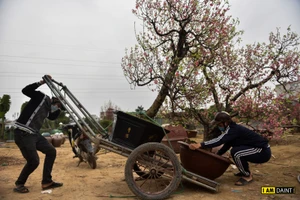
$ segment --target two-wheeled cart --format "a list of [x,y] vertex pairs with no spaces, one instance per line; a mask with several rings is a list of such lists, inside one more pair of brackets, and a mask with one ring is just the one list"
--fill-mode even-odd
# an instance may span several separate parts
[[[95,146],[94,154],[96,154],[101,148],[118,154],[123,156],[128,157],[125,167],[125,179],[128,186],[133,193],[138,197],[142,199],[164,199],[170,196],[178,187],[182,179],[214,191],[218,191],[219,183],[183,169],[177,156],[173,150],[164,144],[160,143],[166,132],[163,128],[151,122],[120,111],[116,111],[112,131],[110,134],[99,124],[64,84],[58,82],[44,75],[43,79],[52,92],[60,101],[72,119],[84,133],[88,136]],[[85,127],[83,130],[83,124]]]

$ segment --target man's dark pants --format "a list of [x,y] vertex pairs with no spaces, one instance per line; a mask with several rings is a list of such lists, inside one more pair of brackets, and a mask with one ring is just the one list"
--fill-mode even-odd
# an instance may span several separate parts
[[43,175],[42,184],[52,183],[52,178],[51,174],[53,166],[56,156],[56,150],[40,133],[34,134],[30,134],[19,129],[15,129],[14,136],[15,142],[21,151],[23,156],[27,162],[21,172],[15,184],[18,185],[24,185],[26,182],[30,174],[38,167],[39,163],[39,158],[37,150],[41,152],[46,155],[44,162]]
[[232,147],[231,151],[231,155],[236,165],[240,171],[244,176],[250,176],[251,172],[250,174],[249,166],[248,162],[255,163],[264,163],[269,161],[271,157],[271,151],[270,147],[266,148],[256,148],[249,146],[242,145],[240,146]]

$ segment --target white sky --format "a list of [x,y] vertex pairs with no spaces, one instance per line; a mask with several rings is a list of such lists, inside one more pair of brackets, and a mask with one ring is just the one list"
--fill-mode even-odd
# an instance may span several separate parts
[[[136,44],[134,33],[134,22],[139,23],[138,19],[130,12],[135,6],[135,0],[123,0],[113,1],[91,0],[0,0],[0,95],[9,94],[12,101],[11,108],[6,117],[13,120],[13,113],[19,112],[21,105],[29,99],[21,93],[21,89],[28,84],[41,80],[42,75],[51,74],[56,81],[63,82],[91,114],[95,114],[99,116],[100,108],[110,100],[124,111],[134,111],[140,104],[147,110],[156,97],[156,93],[151,92],[146,88],[137,88],[133,91],[123,75],[120,63],[122,58],[125,54],[125,48],[129,48]],[[231,13],[234,18],[239,18],[241,22],[239,29],[245,30],[243,37],[244,43],[262,42],[267,40],[270,32],[275,31],[277,27],[281,27],[283,33],[289,25],[300,35],[300,0],[229,0],[231,6]],[[46,85],[38,88],[51,96],[50,90]]]

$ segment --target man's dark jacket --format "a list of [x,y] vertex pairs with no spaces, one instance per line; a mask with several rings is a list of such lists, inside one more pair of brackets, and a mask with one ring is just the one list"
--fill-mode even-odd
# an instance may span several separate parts
[[30,98],[30,100],[24,108],[20,115],[15,124],[16,128],[18,128],[29,133],[38,133],[42,126],[45,119],[47,118],[51,120],[53,120],[57,118],[60,113],[60,112],[59,108],[57,111],[51,113],[51,101],[50,97],[45,94],[41,92],[36,90],[41,84],[39,82],[28,85],[24,89],[23,87],[22,93]]

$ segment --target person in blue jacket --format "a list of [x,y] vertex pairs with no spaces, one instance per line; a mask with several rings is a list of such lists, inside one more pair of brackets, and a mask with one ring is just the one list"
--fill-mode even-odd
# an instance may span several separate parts
[[232,121],[231,117],[228,113],[223,111],[216,114],[216,115],[212,123],[216,125],[220,130],[223,134],[218,137],[211,140],[195,144],[190,144],[189,147],[192,151],[198,148],[212,148],[223,144],[222,148],[216,153],[221,156],[231,148],[230,152],[233,159],[236,165],[240,172],[234,175],[239,176],[239,180],[234,185],[242,186],[248,184],[253,181],[253,177],[250,171],[248,162],[255,163],[263,163],[268,162],[271,157],[271,153],[270,146],[267,139],[263,138],[262,136],[251,130],[243,126],[239,125]]
[[[39,132],[46,118],[53,120],[59,116],[62,105],[59,99],[55,97],[51,98],[42,92],[35,90],[44,83],[44,80],[41,81],[33,83],[29,85],[22,89],[22,93],[30,98],[29,102],[27,104],[22,111],[19,117],[15,123],[15,129],[14,134],[15,142],[19,148],[23,156],[27,161],[15,183],[16,187],[14,189],[15,192],[24,193],[30,192],[29,191],[25,184],[29,176],[38,166],[40,161],[39,156],[37,151],[41,151],[42,153],[46,155],[44,162],[43,173],[42,182],[41,180],[42,189],[47,189],[56,187],[60,187],[64,184],[60,183],[54,182],[51,175],[54,162],[56,158],[56,150]],[[48,74],[48,77],[52,78]]]

